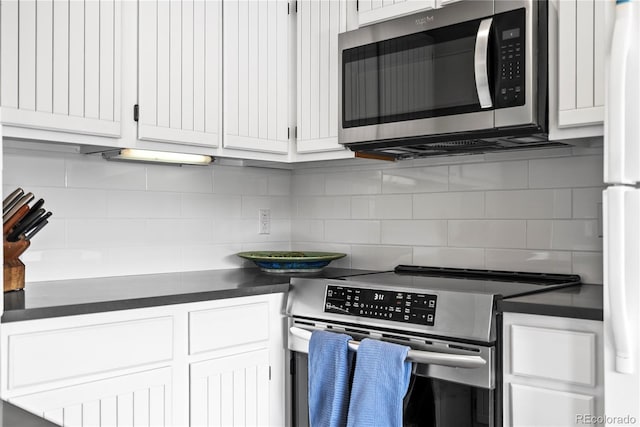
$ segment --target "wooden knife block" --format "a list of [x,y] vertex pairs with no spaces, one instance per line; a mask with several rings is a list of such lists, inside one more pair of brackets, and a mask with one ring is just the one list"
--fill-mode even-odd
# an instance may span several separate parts
[[30,245],[30,241],[21,240],[14,242],[8,242],[4,239],[3,243],[4,257],[4,265],[3,284],[4,292],[23,289],[25,285],[25,266],[18,258]]

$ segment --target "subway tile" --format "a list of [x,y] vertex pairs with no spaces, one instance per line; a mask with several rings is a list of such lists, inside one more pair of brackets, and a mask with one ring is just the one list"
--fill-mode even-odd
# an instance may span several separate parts
[[602,208],[602,194],[603,188],[598,187],[594,188],[588,188],[574,189],[572,190],[573,196],[573,218],[580,219],[596,219],[600,217]]
[[459,247],[511,248],[522,248],[526,247],[526,221],[522,220],[448,220],[449,236],[449,242],[448,246]]
[[180,267],[185,271],[192,271],[216,269],[238,268],[243,265],[243,259],[234,254],[243,251],[242,246],[238,243],[230,244],[194,245],[188,245],[181,248]]
[[324,241],[324,220],[292,219],[291,224],[292,242],[308,241],[311,242],[319,242]]
[[67,240],[67,244],[69,248],[87,248],[96,247],[105,248],[118,247],[141,246],[145,244],[146,224],[144,219],[107,219],[99,218],[97,219],[68,219],[66,236]]
[[422,245],[427,246],[442,246],[447,244],[447,220],[385,220],[381,222],[381,244],[392,244],[418,246]]
[[526,247],[530,249],[552,249],[553,243],[553,220],[529,220],[527,223],[527,243]]
[[292,194],[295,196],[308,196],[323,195],[325,192],[325,183],[324,174],[311,174],[301,173],[294,171],[292,177]]
[[560,188],[583,187],[592,187],[603,186],[603,160],[602,156],[578,156],[574,157],[553,158],[533,160],[529,160],[529,182],[530,188]]
[[382,175],[382,193],[411,193],[448,191],[449,171],[448,166],[432,166],[426,167],[402,168],[383,170]]
[[598,225],[597,220],[567,220],[565,221],[554,221],[552,235],[552,249],[561,250],[586,251],[602,251],[602,239],[598,235]]
[[241,196],[235,195],[199,194],[191,194],[183,193],[181,196],[181,216],[185,218],[225,218],[240,217],[242,212],[242,200]]
[[453,192],[449,193],[413,194],[413,219],[452,219],[471,218],[478,219],[484,217],[485,207],[484,192]]
[[146,184],[146,179],[145,166],[140,164],[133,164],[121,162],[109,162],[99,158],[88,158],[81,157],[66,161],[67,177],[67,186],[73,188],[89,188],[110,189],[133,190],[145,190]]
[[354,196],[351,200],[351,219],[410,219],[412,215],[412,202],[411,195],[376,195],[374,196]]
[[568,146],[561,146],[563,147],[546,148],[542,149],[538,148],[526,150],[510,150],[485,153],[485,157],[486,161],[491,162],[528,159],[537,159],[549,157],[555,157],[568,156],[572,154],[572,147]]
[[214,193],[219,194],[248,195],[268,195],[268,180],[264,173],[260,173],[260,168],[253,172],[250,168],[234,167],[219,167],[213,169],[214,185]]
[[324,197],[295,197],[296,217],[302,219],[348,219],[351,215],[351,199],[347,196],[328,196]]
[[98,277],[102,277],[119,273],[107,264],[108,248],[56,249],[38,250],[32,247],[21,256],[21,260],[28,266],[25,270],[25,282],[33,282]]
[[140,233],[146,246],[159,246],[180,245],[187,242],[187,240],[183,233],[181,225],[183,220],[171,218],[167,219],[161,218],[156,218],[152,219],[146,219],[144,228]]
[[33,191],[29,188],[33,186],[54,187],[65,187],[66,181],[65,158],[56,153],[39,152],[35,151],[28,154],[5,152],[3,158],[3,185],[8,185],[15,188],[20,186],[26,192]]
[[513,161],[509,162],[485,163],[454,165],[449,166],[449,189],[453,191],[476,190],[511,189],[527,188],[528,183],[527,168],[527,161]]
[[382,171],[378,170],[363,170],[365,171],[341,172],[333,173],[325,175],[325,191],[327,195],[352,195],[379,194],[381,191]]
[[485,268],[484,248],[464,248],[442,247],[413,247],[413,264],[418,265],[441,267],[462,268],[472,268],[481,269]]
[[213,175],[212,168],[199,166],[190,166],[186,165],[181,167],[157,165],[147,165],[147,189],[151,191],[161,191],[191,193],[211,193],[213,190]]
[[291,192],[291,174],[288,172],[282,174],[270,176],[268,178],[268,194],[271,196],[290,196]]
[[367,246],[353,245],[351,251],[351,268],[371,270],[391,270],[398,265],[403,264],[411,264],[412,260],[412,248],[401,246]]
[[124,191],[108,191],[108,216],[112,218],[179,218],[181,209],[180,202],[180,193],[158,192]]
[[485,251],[486,265],[487,269],[552,273],[566,274],[571,273],[571,252],[523,250],[488,249]]
[[380,243],[380,221],[362,220],[325,220],[325,241],[339,243],[365,244]]
[[181,249],[179,245],[168,245],[164,246],[151,246],[111,248],[107,249],[108,256],[107,261],[109,268],[114,271],[118,271],[118,275],[128,275],[175,272],[182,270],[181,263]]
[[571,190],[565,189],[560,190],[523,190],[501,191],[490,191],[486,193],[486,212],[487,218],[506,219],[538,219],[571,218],[572,206]]
[[572,272],[581,276],[582,283],[597,284],[603,284],[603,252],[572,252]]
[[257,196],[242,196],[242,218],[252,218],[257,220],[259,209],[270,209],[271,219],[287,219],[291,217],[291,201],[289,197]]

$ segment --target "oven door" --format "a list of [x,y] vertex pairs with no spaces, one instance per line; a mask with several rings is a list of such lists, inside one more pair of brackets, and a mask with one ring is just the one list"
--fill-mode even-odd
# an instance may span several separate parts
[[300,333],[301,325],[306,331],[321,329],[347,333],[356,339],[369,338],[381,338],[388,341],[411,346],[413,357],[422,358],[422,362],[414,363],[409,389],[404,399],[403,422],[404,426],[447,427],[496,427],[497,400],[495,384],[495,364],[493,347],[456,343],[386,332],[382,334],[371,330],[351,329],[325,324],[304,325],[294,322],[289,334],[289,348],[291,352],[292,376],[290,393],[291,397],[293,426],[308,427],[308,333]]

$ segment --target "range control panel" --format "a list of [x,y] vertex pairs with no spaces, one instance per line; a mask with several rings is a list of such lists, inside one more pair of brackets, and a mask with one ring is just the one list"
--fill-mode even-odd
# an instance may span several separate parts
[[328,285],[326,290],[324,311],[327,312],[352,315],[356,316],[433,326],[435,321],[437,296],[421,293],[400,292],[339,286],[335,285]]

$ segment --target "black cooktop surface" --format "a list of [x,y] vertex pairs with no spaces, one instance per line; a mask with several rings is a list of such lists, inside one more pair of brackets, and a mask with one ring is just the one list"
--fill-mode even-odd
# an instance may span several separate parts
[[537,273],[466,269],[400,265],[393,271],[383,272],[343,278],[352,282],[366,283],[375,286],[398,288],[408,288],[425,291],[432,290],[444,290],[460,292],[496,295],[507,298],[538,293],[581,284],[579,275]]

